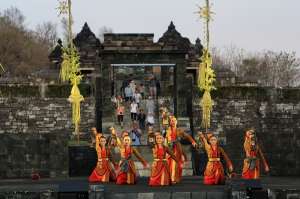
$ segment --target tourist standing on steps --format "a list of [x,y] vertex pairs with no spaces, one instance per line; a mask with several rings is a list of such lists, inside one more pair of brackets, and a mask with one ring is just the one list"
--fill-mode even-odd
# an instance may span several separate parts
[[140,139],[142,135],[141,131],[138,127],[138,125],[135,121],[133,124],[133,127],[129,134],[132,141],[132,145],[134,146],[138,146],[142,144],[141,143]]
[[120,89],[121,95],[124,99],[126,97],[125,93],[125,89],[128,85],[129,84],[128,80],[124,80],[123,79],[122,84]]
[[125,108],[123,104],[121,103],[117,109],[117,117],[118,123],[123,129],[124,124],[123,123],[125,111]]
[[162,134],[165,138],[166,135],[166,132],[169,126],[169,116],[170,116],[168,112],[166,107],[162,107],[161,110],[161,117],[162,121],[161,119],[162,127]]
[[142,97],[140,93],[139,93],[137,89],[134,94],[134,98],[133,99],[135,100],[139,107],[140,107],[140,105]]
[[145,96],[145,88],[143,84],[141,83],[139,87],[139,91],[142,97],[143,100]]
[[133,95],[132,90],[129,85],[126,87],[125,88],[125,101],[127,102],[132,100]]
[[148,138],[147,139],[147,145],[151,147],[153,147],[155,144],[155,134],[153,130],[153,127],[152,126],[148,126],[147,133]]
[[135,80],[132,80],[129,85],[131,89],[133,94],[136,92],[136,85],[134,81]]
[[150,112],[147,114],[147,126],[150,127],[150,126],[153,127],[155,123],[154,114]]
[[154,114],[155,106],[154,100],[153,100],[152,96],[149,96],[146,102],[146,108],[147,114],[150,113]]
[[138,104],[137,104],[135,100],[132,100],[131,104],[130,105],[131,119],[132,121],[136,121],[137,119]]
[[159,98],[157,97],[161,95],[161,88],[160,81],[155,78],[156,88],[156,97]]
[[149,86],[150,96],[154,97],[155,99],[156,97],[156,85],[157,87],[156,82],[154,75],[152,75],[150,79]]
[[123,100],[121,95],[118,95],[116,99],[116,107],[118,107],[122,104]]
[[143,109],[140,109],[138,116],[138,120],[140,129],[144,131],[145,129],[146,114],[144,113]]

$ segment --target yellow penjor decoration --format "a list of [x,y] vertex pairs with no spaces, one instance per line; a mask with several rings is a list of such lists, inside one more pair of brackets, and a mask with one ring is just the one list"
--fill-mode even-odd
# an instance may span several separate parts
[[201,62],[199,65],[199,70],[198,85],[200,89],[200,90],[204,92],[203,96],[201,100],[202,114],[202,126],[207,130],[210,126],[212,107],[213,109],[213,101],[211,95],[211,91],[215,89],[216,89],[213,84],[214,84],[215,78],[214,70],[212,68],[212,58],[210,52],[210,33],[209,28],[210,22],[212,19],[212,15],[215,14],[211,11],[211,7],[209,1],[210,0],[206,0],[206,5],[203,7],[198,6],[199,10],[198,9],[197,14],[199,14],[200,18],[204,19],[205,29],[205,46],[203,50],[203,54],[201,58]]
[[71,94],[68,99],[72,104],[72,121],[75,127],[75,132],[77,135],[78,144],[79,142],[79,135],[80,113],[80,104],[84,99],[80,92],[78,86],[82,78],[82,76],[79,69],[80,65],[80,58],[78,54],[77,50],[73,43],[72,23],[73,19],[72,20],[71,5],[71,0],[60,0],[58,9],[59,11],[59,15],[67,15],[68,19],[68,39],[66,47],[63,48],[62,63],[61,65],[60,78],[63,81],[70,81],[72,85]]

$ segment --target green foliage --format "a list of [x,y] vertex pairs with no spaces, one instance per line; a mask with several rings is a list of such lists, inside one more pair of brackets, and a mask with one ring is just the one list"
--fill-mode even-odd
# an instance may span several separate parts
[[[31,74],[41,69],[49,64],[48,56],[49,54],[50,44],[41,39],[38,35],[43,35],[44,39],[47,39],[47,35],[43,34],[37,34],[36,30],[28,29],[26,21],[25,23],[25,18],[21,11],[14,7],[12,7],[7,9],[0,13],[0,56],[1,64],[5,65],[5,70],[7,75],[15,77],[26,77]],[[1,66],[0,68],[0,74],[2,71]],[[41,26],[40,31],[43,30]],[[54,26],[50,28],[55,28]],[[52,29],[50,30],[57,31]]]
[[61,65],[60,78],[63,82],[70,81],[73,85],[76,84],[80,84],[80,79],[81,81],[82,77],[80,74],[80,69],[79,71],[80,65],[80,58],[77,51],[75,47],[71,47],[67,48],[63,48],[63,60]]

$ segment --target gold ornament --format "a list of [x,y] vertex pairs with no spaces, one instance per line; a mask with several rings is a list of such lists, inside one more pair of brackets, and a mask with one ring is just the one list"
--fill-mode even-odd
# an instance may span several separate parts
[[215,74],[213,69],[212,68],[212,58],[210,53],[209,50],[210,39],[209,34],[209,25],[212,18],[213,13],[210,8],[209,0],[206,0],[206,5],[207,6],[203,7],[198,6],[199,10],[196,12],[199,16],[200,18],[204,19],[205,27],[205,48],[203,49],[203,53],[201,59],[200,58],[201,63],[199,65],[198,88],[199,87],[201,91],[205,91],[202,98],[200,104],[202,108],[202,124],[201,124],[206,130],[210,127],[211,115],[214,103],[213,102],[210,92],[215,89],[214,85],[215,79]]
[[72,39],[72,23],[71,4],[71,0],[64,0],[59,2],[60,6],[58,7],[59,15],[63,14],[67,15],[68,19],[68,36],[67,47],[63,48],[62,63],[61,62],[60,79],[64,82],[69,81],[72,85],[71,94],[68,99],[72,104],[72,121],[75,127],[75,132],[77,135],[78,144],[79,142],[79,131],[80,117],[81,119],[80,112],[80,104],[84,99],[80,92],[78,85],[79,85],[83,75],[80,74],[80,57],[75,46],[74,45]]

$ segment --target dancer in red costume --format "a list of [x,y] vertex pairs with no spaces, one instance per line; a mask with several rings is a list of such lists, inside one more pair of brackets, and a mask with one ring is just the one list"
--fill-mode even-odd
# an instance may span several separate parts
[[221,162],[221,157],[223,157],[227,164],[229,171],[232,172],[233,168],[232,164],[230,160],[225,152],[222,147],[218,146],[218,142],[216,137],[211,133],[210,133],[205,136],[203,133],[199,132],[199,137],[201,140],[204,146],[208,156],[208,160],[204,174],[204,184],[209,185],[217,185],[224,184],[225,182],[225,177],[224,170],[223,166]]
[[259,145],[258,145],[256,136],[253,129],[251,129],[246,132],[244,146],[246,157],[244,160],[243,170],[242,174],[242,178],[247,179],[259,179],[260,175],[260,161],[261,159],[264,166],[265,172],[269,172],[269,167],[267,163]]
[[98,161],[96,167],[93,171],[91,175],[89,177],[89,182],[106,182],[113,181],[116,179],[116,175],[113,168],[113,164],[115,165],[112,159],[110,149],[109,147],[106,147],[106,138],[103,136],[102,135],[99,139],[99,143],[97,140],[96,143],[96,148],[98,159]]
[[149,182],[150,187],[151,186],[167,186],[171,184],[171,177],[168,162],[165,155],[169,154],[172,159],[177,162],[179,162],[178,161],[175,156],[168,147],[164,146],[164,138],[160,133],[156,133],[155,138],[155,144],[152,150],[154,159],[151,170],[151,174]]
[[143,164],[144,168],[148,168],[148,163],[144,160],[137,150],[131,146],[131,140],[129,136],[123,134],[122,137],[122,143],[120,140],[116,135],[115,130],[113,127],[110,129],[112,135],[117,137],[117,144],[120,150],[121,155],[121,159],[119,164],[120,170],[117,175],[117,179],[116,184],[135,184],[136,182],[136,171],[134,161],[132,160],[132,156],[135,155],[138,160]]
[[169,156],[168,161],[170,169],[172,185],[177,183],[180,182],[182,174],[183,166],[184,162],[186,158],[181,145],[179,141],[179,137],[180,138],[186,139],[190,141],[195,148],[197,145],[193,138],[189,135],[185,133],[182,129],[178,129],[177,126],[177,120],[174,116],[170,116],[170,126],[167,130],[166,137],[166,142],[167,146],[171,149],[172,153],[176,156],[177,162]]

